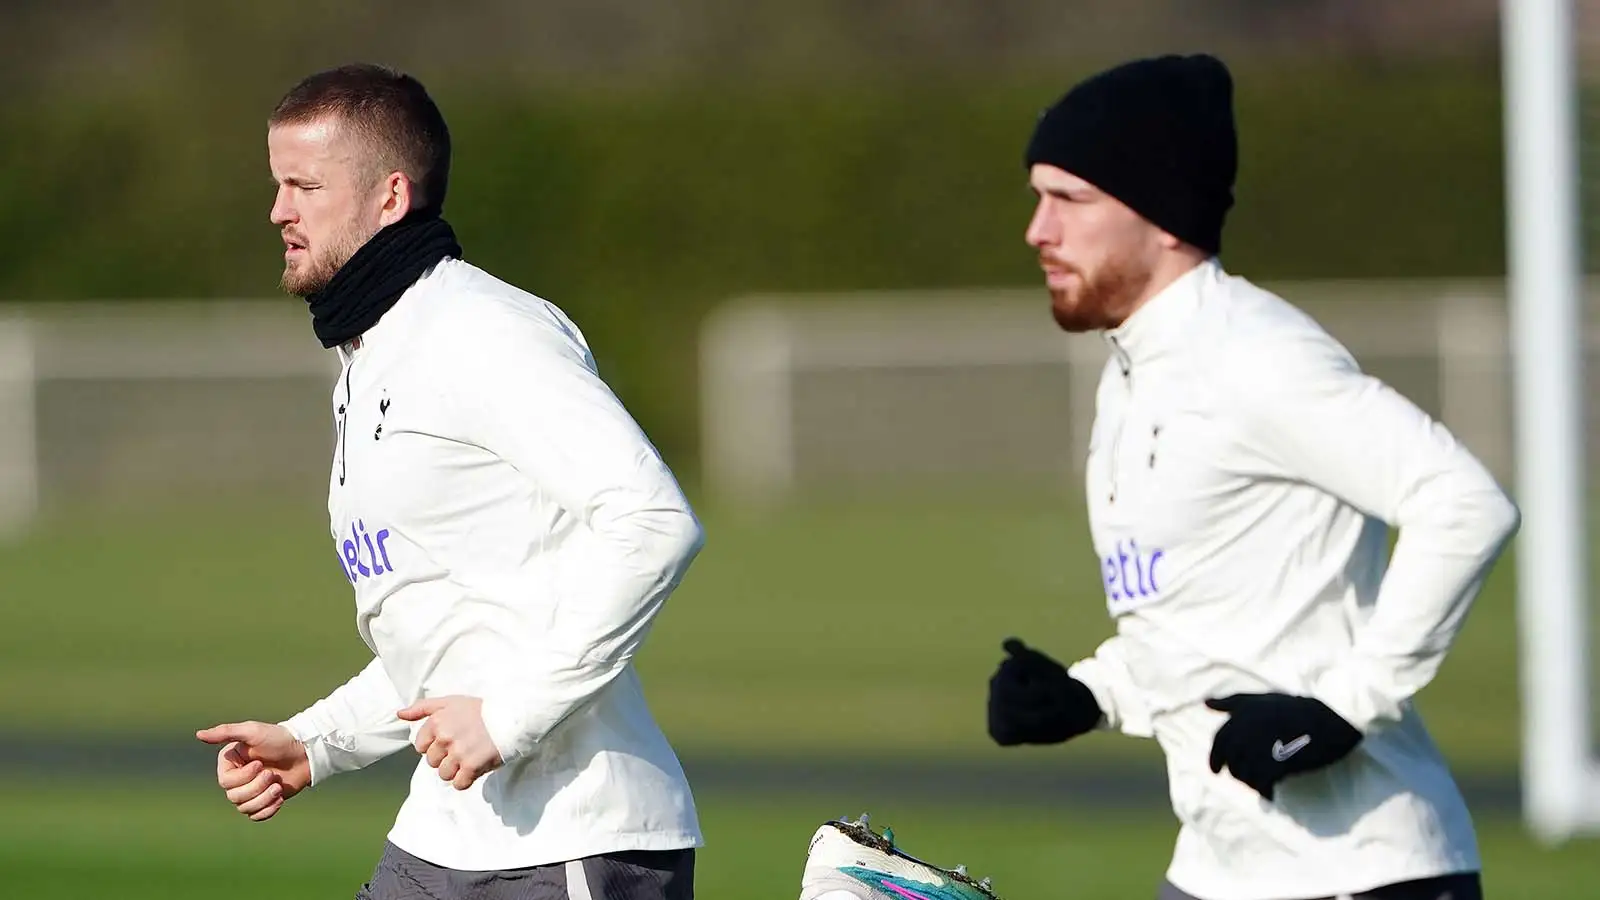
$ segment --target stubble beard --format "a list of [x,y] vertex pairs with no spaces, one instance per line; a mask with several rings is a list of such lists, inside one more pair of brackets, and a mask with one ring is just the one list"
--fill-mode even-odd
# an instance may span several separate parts
[[1088,277],[1079,269],[1072,270],[1079,278],[1076,292],[1066,289],[1051,289],[1052,314],[1059,327],[1067,333],[1083,333],[1113,329],[1121,325],[1151,281],[1152,273],[1130,257],[1114,257],[1108,259]]
[[303,299],[324,290],[338,272],[372,235],[362,236],[357,228],[350,227],[336,237],[326,253],[315,254],[307,253],[310,258],[298,267],[286,263],[280,281],[280,286],[286,293]]

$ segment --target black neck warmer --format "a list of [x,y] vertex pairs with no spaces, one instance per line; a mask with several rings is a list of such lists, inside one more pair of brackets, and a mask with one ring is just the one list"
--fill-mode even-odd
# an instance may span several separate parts
[[324,289],[306,297],[313,319],[314,331],[325,348],[334,347],[360,335],[371,327],[391,308],[401,295],[430,268],[446,257],[461,258],[462,250],[450,225],[436,213],[419,211],[381,230],[355,253],[334,275]]

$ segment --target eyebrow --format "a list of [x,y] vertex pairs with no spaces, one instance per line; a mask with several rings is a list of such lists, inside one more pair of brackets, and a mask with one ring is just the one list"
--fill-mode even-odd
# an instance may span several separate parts
[[1070,196],[1085,197],[1091,197],[1095,195],[1096,191],[1092,185],[1083,184],[1065,185],[1048,185],[1041,187],[1030,183],[1029,188],[1036,195],[1047,194],[1058,197],[1066,198]]

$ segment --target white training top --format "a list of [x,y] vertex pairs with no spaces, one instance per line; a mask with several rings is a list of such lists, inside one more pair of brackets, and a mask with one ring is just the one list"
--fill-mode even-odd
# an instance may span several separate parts
[[[1518,526],[1519,512],[1479,461],[1443,427],[1381,381],[1361,373],[1349,353],[1307,316],[1279,298],[1227,273],[1213,259],[1188,272],[1106,336],[1113,350],[1098,391],[1086,476],[1088,511],[1115,635],[1070,670],[1090,687],[1106,714],[1102,727],[1157,739],[1166,757],[1172,804],[1182,826],[1167,877],[1179,888],[1205,900],[1248,900],[1336,895],[1404,880],[1479,869],[1474,829],[1458,788],[1409,700],[1434,677],[1491,563]],[[1207,763],[1212,737],[1226,718],[1203,701],[1238,692],[1284,692],[1317,697],[1366,734],[1358,750],[1335,766],[1281,782],[1274,803]],[[1399,529],[1392,561],[1386,524]]]
[[605,852],[698,847],[702,839],[689,786],[671,747],[647,708],[632,661],[660,608],[702,546],[704,532],[659,454],[599,376],[582,333],[559,309],[460,260],[446,259],[429,271],[353,346],[339,348],[344,365],[332,396],[336,429],[328,509],[338,570],[354,587],[357,629],[377,658],[338,690],[285,723],[308,748],[315,783],[405,750],[422,724],[400,721],[395,713],[420,698],[456,694],[481,697],[486,726],[507,764],[461,793],[421,759],[389,837],[398,847],[438,865],[473,871],[549,864]]

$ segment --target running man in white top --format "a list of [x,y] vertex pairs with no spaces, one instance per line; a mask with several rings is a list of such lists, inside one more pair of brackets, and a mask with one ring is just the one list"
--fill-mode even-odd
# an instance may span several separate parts
[[356,896],[370,900],[540,897],[607,900],[690,900],[695,850],[703,841],[685,773],[646,705],[633,662],[656,616],[702,546],[702,528],[660,455],[600,377],[583,335],[560,309],[469,264],[442,214],[451,144],[442,114],[415,78],[373,66],[348,66],[312,75],[289,92],[269,118],[268,149],[278,193],[270,216],[286,243],[283,287],[308,301],[317,338],[344,363],[331,399],[334,442],[329,482],[330,576],[345,579],[354,596],[357,629],[374,658],[345,684],[283,723],[231,722],[198,733],[219,746],[217,782],[241,813],[265,821],[304,789],[407,749],[421,756],[372,878]]
[[[1157,740],[1163,750],[1179,832],[1161,897],[1209,900],[1292,900],[1344,896],[1428,900],[1480,898],[1480,857],[1468,808],[1411,700],[1437,673],[1487,573],[1518,526],[1518,511],[1478,459],[1408,399],[1361,371],[1347,351],[1293,305],[1224,270],[1218,259],[1237,166],[1231,75],[1214,57],[1168,57],[1119,65],[1076,86],[1040,117],[1026,153],[1029,180],[1039,199],[1025,239],[1037,252],[1061,329],[1104,333],[1111,353],[1099,387],[1085,481],[1092,537],[1115,635],[1068,667],[1012,638],[990,685],[988,732],[1001,745],[1060,743],[1099,727]],[[1399,530],[1392,558],[1387,543],[1390,528]]]

